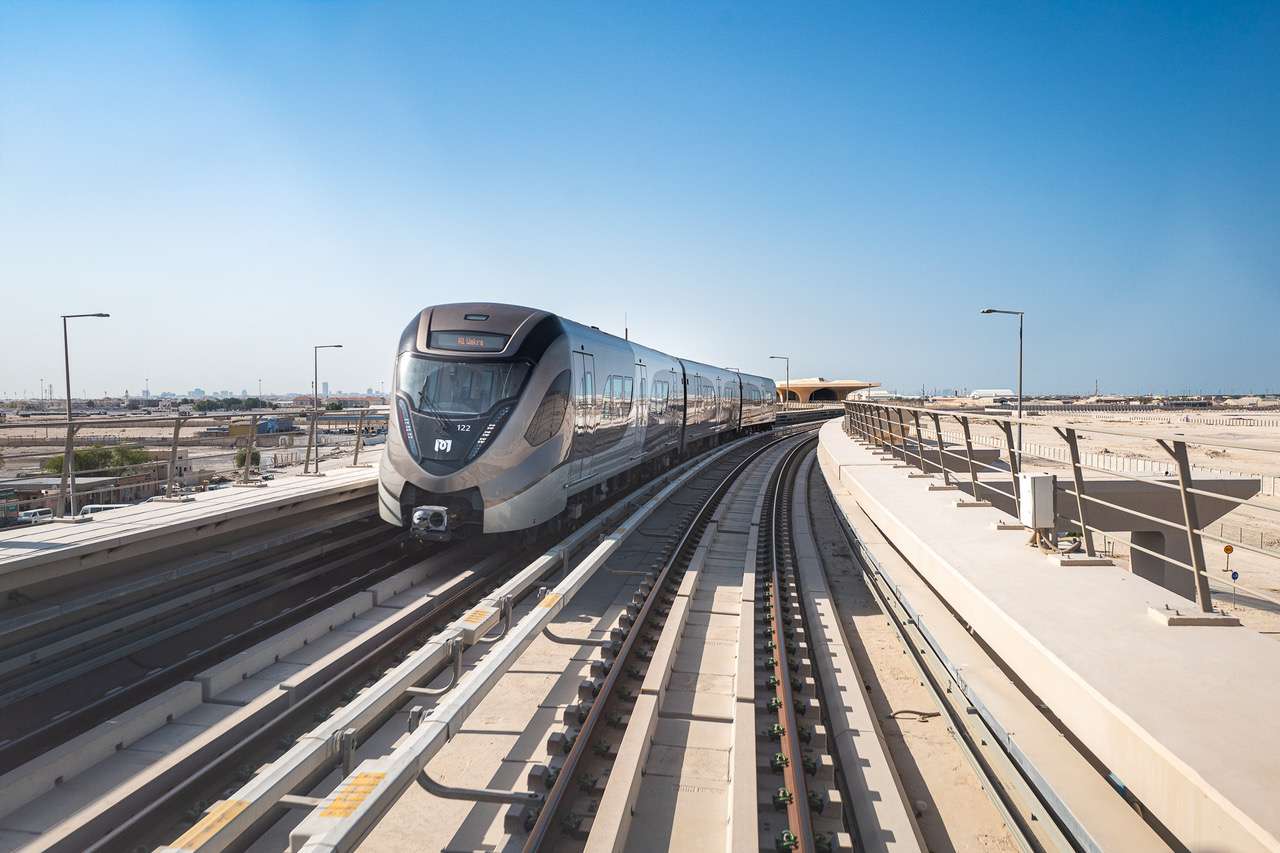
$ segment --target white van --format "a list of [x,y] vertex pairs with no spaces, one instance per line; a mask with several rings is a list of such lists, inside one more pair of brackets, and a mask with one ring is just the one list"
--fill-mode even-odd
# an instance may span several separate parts
[[78,514],[81,517],[86,517],[101,512],[130,506],[126,504],[119,504],[117,505],[87,505],[82,508]]
[[18,519],[22,522],[33,524],[53,518],[53,510],[46,507],[19,512]]

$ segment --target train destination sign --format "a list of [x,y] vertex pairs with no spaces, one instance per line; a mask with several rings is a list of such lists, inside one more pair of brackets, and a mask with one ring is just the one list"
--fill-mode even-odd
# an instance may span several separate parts
[[500,352],[505,346],[509,336],[500,334],[465,331],[433,331],[430,336],[429,344],[431,348],[455,351]]

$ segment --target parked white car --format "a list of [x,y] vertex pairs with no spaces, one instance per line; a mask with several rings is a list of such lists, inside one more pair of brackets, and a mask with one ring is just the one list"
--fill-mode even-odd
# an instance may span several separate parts
[[82,508],[78,514],[79,517],[87,517],[102,512],[129,506],[128,504],[119,504],[117,505],[87,505]]

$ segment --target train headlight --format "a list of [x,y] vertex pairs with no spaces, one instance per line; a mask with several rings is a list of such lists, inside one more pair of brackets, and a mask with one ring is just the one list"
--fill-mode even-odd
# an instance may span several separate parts
[[446,507],[440,506],[421,506],[414,509],[412,516],[412,527],[415,531],[436,533],[446,531],[448,526],[448,511]]
[[400,417],[403,438],[410,452],[416,460],[420,455],[408,406],[402,398],[397,398],[397,407]]

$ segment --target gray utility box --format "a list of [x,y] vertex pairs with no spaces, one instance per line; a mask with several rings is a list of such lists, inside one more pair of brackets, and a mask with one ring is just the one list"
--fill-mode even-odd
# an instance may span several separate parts
[[1055,524],[1055,494],[1056,476],[1045,473],[1018,473],[1019,489],[1019,521],[1026,527],[1040,530],[1053,528]]

